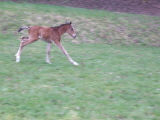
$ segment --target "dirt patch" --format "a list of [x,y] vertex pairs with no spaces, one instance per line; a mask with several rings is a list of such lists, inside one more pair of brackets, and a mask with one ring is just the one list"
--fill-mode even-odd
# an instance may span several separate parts
[[[160,16],[160,0],[24,0],[26,1],[34,3],[38,3],[54,5],[67,6],[83,8],[91,9],[104,10],[118,12],[122,12],[136,14],[142,14],[156,16]],[[13,0],[11,1],[18,2],[22,2],[22,0]]]

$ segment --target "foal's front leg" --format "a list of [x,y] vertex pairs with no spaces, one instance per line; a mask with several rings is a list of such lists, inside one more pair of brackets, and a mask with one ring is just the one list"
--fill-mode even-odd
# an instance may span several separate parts
[[46,62],[50,64],[51,64],[50,59],[50,55],[51,43],[47,43],[46,54]]
[[57,44],[57,45],[60,49],[67,57],[70,62],[74,65],[78,66],[79,64],[72,59],[69,55],[67,51],[65,49],[61,43]]

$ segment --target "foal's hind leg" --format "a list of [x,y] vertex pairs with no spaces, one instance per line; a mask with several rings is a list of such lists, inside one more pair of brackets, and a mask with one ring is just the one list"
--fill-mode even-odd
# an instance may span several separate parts
[[16,62],[19,62],[20,61],[20,57],[23,47],[27,45],[28,44],[32,43],[38,40],[38,38],[34,39],[36,38],[32,39],[34,38],[24,37],[26,38],[30,38],[28,39],[24,39],[22,38],[19,49],[16,55],[15,54],[16,58]]
[[16,56],[16,62],[19,62],[20,61],[20,57],[19,57],[21,53],[22,50],[21,47],[23,43],[24,42],[28,40],[30,38],[28,37],[21,37],[21,39],[19,49],[15,56]]

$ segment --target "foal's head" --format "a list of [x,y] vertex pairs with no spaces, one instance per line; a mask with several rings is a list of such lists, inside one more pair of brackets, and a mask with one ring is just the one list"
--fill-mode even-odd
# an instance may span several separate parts
[[72,22],[68,23],[66,23],[68,26],[67,33],[74,38],[76,38],[76,34],[73,27],[72,26]]

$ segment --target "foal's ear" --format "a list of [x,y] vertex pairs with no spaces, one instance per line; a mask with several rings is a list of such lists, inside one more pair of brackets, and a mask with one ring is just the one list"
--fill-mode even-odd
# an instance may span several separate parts
[[72,22],[69,23],[72,24]]

